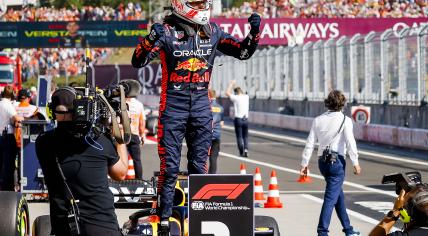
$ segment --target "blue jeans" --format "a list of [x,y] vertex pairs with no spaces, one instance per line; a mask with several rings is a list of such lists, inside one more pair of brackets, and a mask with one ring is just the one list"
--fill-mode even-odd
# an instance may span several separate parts
[[248,119],[246,118],[235,118],[234,121],[235,131],[239,152],[241,156],[243,155],[245,150],[248,150]]
[[344,195],[342,187],[344,181],[345,175],[345,171],[346,163],[343,157],[339,155],[339,159],[335,163],[325,162],[320,159],[318,160],[319,168],[321,173],[324,177],[327,184],[326,187],[324,197],[324,201],[320,215],[318,226],[317,228],[318,236],[328,236],[328,229],[330,224],[333,208],[335,208],[336,212],[341,223],[345,234],[349,233],[353,231],[353,227],[350,225],[350,221],[346,209]]

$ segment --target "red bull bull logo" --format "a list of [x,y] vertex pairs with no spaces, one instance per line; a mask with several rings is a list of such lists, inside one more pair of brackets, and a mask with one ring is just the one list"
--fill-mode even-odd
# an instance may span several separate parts
[[207,69],[207,62],[203,62],[200,60],[196,58],[191,58],[191,59],[178,63],[175,69],[176,70],[187,70],[193,72],[203,69]]

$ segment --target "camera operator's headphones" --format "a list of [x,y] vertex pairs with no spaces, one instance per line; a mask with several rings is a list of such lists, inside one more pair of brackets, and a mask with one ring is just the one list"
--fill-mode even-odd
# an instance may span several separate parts
[[[60,111],[56,111],[56,106],[62,105],[60,104],[55,104],[52,100],[48,105],[48,114],[51,115],[52,119],[55,120],[56,120],[56,118],[55,113],[62,114],[73,112],[74,111],[70,109],[69,108],[67,112]],[[55,94],[64,90],[65,90],[69,92],[74,95],[74,98],[76,98],[77,94],[77,92],[75,88],[68,86],[64,86],[54,91],[51,97],[54,97]]]
[[423,191],[418,192],[412,199],[412,200],[407,203],[407,207],[406,205],[405,208],[400,209],[400,220],[404,223],[406,224],[411,222],[415,217],[417,209],[418,208],[422,207],[424,204],[428,202],[428,186],[423,186]]

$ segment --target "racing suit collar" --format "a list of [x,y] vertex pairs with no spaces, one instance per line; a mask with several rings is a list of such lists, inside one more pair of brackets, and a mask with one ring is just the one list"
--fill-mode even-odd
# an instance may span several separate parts
[[[196,24],[191,23],[184,20],[177,15],[173,13],[172,15],[166,16],[164,22],[171,25],[177,25],[185,31],[188,36],[192,37],[196,35],[195,28]],[[203,31],[208,38],[210,38],[212,33],[210,24],[205,24],[207,25],[200,26],[202,31]]]

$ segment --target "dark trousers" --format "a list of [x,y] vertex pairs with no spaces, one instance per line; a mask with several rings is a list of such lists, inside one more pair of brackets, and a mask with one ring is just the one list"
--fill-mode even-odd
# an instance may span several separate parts
[[208,174],[216,174],[217,170],[217,159],[219,154],[220,148],[220,139],[214,139],[212,140],[210,158],[209,157],[210,162]]
[[13,134],[7,134],[0,136],[0,191],[14,191],[14,178],[15,164],[15,160],[17,153],[17,146],[15,138]]
[[158,214],[162,219],[168,219],[172,214],[172,209],[176,182],[180,166],[182,143],[185,137],[187,145],[187,168],[189,174],[206,174],[208,170],[208,165],[209,151],[212,140],[212,114],[207,90],[193,90],[191,91],[169,90],[166,93],[162,91],[160,102],[158,126],[158,152],[160,160],[160,175],[158,178],[158,196],[160,200],[158,204],[159,209]]
[[137,179],[142,179],[143,177],[143,171],[141,159],[141,141],[139,136],[137,135],[132,134],[131,137],[130,143],[127,145],[127,149],[133,160],[135,171],[135,175]]
[[234,121],[235,131],[239,153],[242,156],[244,154],[244,150],[248,150],[248,119],[246,118],[235,118]]
[[345,234],[353,231],[353,227],[350,225],[350,221],[348,215],[346,211],[345,200],[343,191],[342,186],[344,181],[345,175],[345,171],[346,163],[343,157],[339,155],[339,159],[333,163],[324,161],[320,159],[318,160],[319,168],[321,173],[324,177],[327,184],[325,190],[324,199],[317,229],[318,236],[327,236],[329,231],[328,229],[331,219],[332,212],[334,208],[342,225]]

